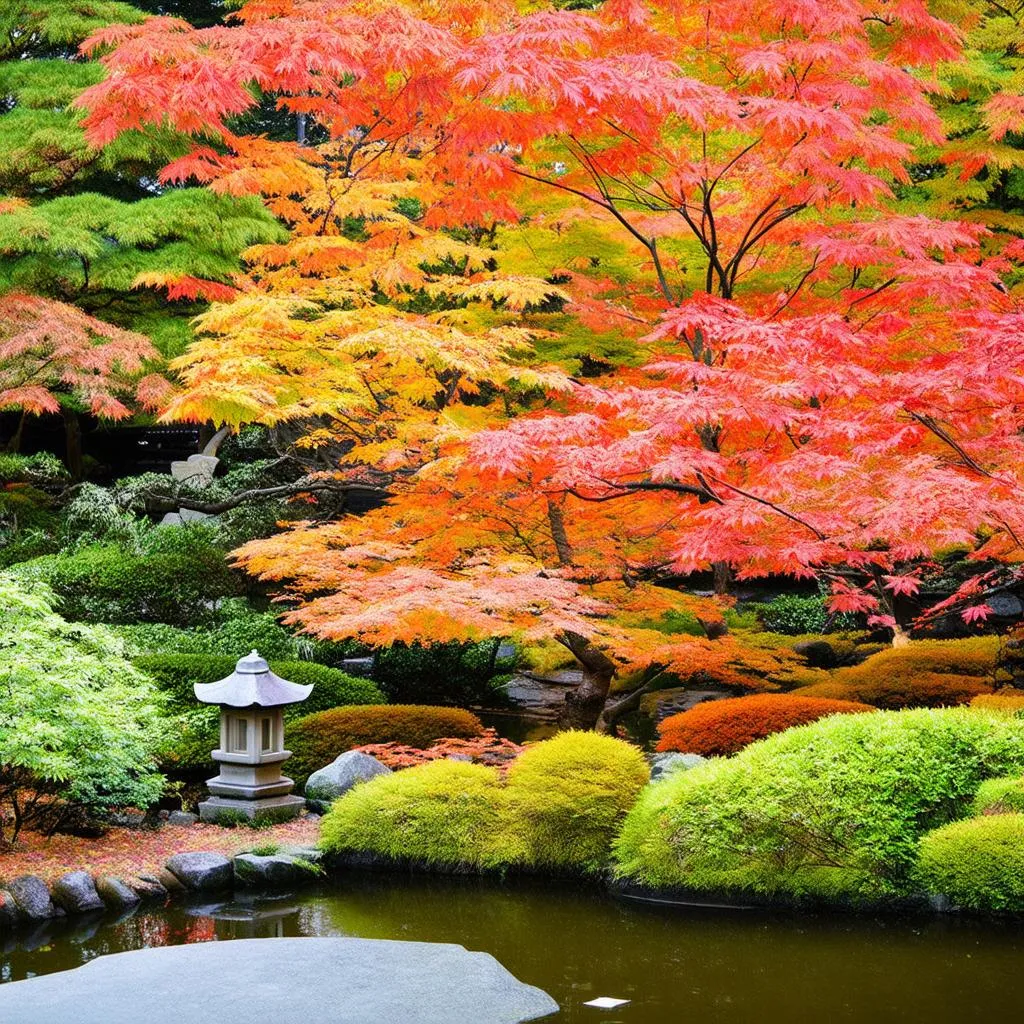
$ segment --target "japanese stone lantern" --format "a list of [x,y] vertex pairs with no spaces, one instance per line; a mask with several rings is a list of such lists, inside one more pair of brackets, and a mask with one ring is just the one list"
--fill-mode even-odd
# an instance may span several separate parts
[[215,683],[194,685],[195,696],[203,703],[220,705],[220,744],[211,757],[219,763],[220,773],[206,782],[212,797],[199,804],[200,820],[211,822],[235,817],[240,814],[250,819],[281,821],[298,815],[305,804],[304,798],[292,794],[293,780],[281,775],[281,765],[292,753],[284,747],[283,707],[300,702],[310,694],[313,685],[302,686],[280,678],[270,671],[267,661],[254,650],[251,654],[240,659],[232,675]]

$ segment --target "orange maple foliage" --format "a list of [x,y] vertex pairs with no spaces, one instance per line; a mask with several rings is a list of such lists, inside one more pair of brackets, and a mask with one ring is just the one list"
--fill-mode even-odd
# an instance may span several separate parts
[[[503,635],[558,638],[587,673],[577,698],[593,721],[616,671],[660,672],[699,650],[697,641],[661,638],[642,622],[685,603],[710,623],[722,613],[710,600],[685,599],[658,585],[700,569],[751,576],[779,573],[830,580],[836,610],[865,611],[898,633],[894,599],[918,590],[916,561],[941,547],[989,538],[977,555],[1016,558],[1024,532],[1021,314],[999,277],[1021,253],[990,254],[982,227],[910,214],[898,199],[918,142],[942,143],[941,122],[928,102],[928,68],[958,54],[958,29],[911,0],[757,0],[743,7],[721,0],[608,0],[592,13],[465,0],[454,7],[431,0],[251,0],[230,26],[200,31],[166,17],[105,31],[94,39],[111,74],[82,97],[93,142],[162,123],[197,137],[193,152],[164,171],[172,181],[192,177],[226,191],[259,192],[295,230],[291,244],[254,251],[244,297],[209,313],[205,341],[180,364],[187,384],[171,415],[227,420],[332,419],[308,444],[328,444],[347,430],[355,460],[394,469],[391,504],[357,521],[302,526],[242,549],[239,561],[298,601],[291,620],[324,637],[358,636],[371,643]],[[616,291],[572,257],[556,285],[496,277],[479,252],[458,251],[459,273],[441,272],[429,260],[453,261],[454,239],[424,233],[440,227],[474,230],[477,241],[550,205],[552,230],[585,216],[617,254],[641,255],[629,285]],[[630,322],[647,344],[645,363],[600,380],[529,379],[502,340],[517,324],[486,322],[554,298],[574,300],[586,324]],[[257,102],[253,85],[317,127],[327,141],[315,148],[235,136],[229,119]],[[490,307],[469,342],[448,333],[452,309],[424,317],[400,306],[407,291]],[[512,381],[548,387],[545,410],[504,423],[501,402],[473,403]],[[336,220],[343,210],[372,226],[357,247]],[[415,230],[395,218],[401,197],[425,206]],[[463,407],[452,416],[444,385],[455,376]],[[731,652],[710,642],[705,654],[725,666]]]

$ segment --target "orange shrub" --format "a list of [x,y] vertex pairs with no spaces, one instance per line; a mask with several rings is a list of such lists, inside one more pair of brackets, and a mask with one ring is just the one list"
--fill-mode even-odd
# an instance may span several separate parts
[[977,707],[987,710],[1005,712],[1013,714],[1024,711],[1024,691],[1007,688],[994,693],[977,695],[970,702],[971,707]]
[[300,781],[348,750],[369,744],[394,743],[417,748],[428,748],[442,738],[468,738],[482,735],[485,729],[477,716],[463,709],[415,705],[362,705],[333,708],[301,718],[288,727],[285,743],[294,753],[286,766],[288,774]]
[[659,726],[660,739],[656,750],[695,753],[707,756],[732,754],[754,741],[795,726],[815,721],[830,714],[868,712],[875,709],[865,704],[848,701],[782,694],[765,694],[705,702],[687,711],[666,718]]
[[869,663],[835,673],[833,680],[793,690],[793,695],[861,702],[879,708],[895,710],[911,707],[936,707],[966,704],[978,695],[992,693],[991,683],[976,676],[929,672],[909,673],[867,671]]

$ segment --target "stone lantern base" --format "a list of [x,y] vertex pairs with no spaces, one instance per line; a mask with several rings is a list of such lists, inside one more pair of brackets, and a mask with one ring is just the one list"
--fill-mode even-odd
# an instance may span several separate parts
[[212,796],[198,805],[200,820],[204,822],[219,823],[236,819],[241,815],[250,820],[264,822],[281,822],[297,817],[305,807],[305,799],[297,795],[290,794],[253,799],[247,799],[217,796]]

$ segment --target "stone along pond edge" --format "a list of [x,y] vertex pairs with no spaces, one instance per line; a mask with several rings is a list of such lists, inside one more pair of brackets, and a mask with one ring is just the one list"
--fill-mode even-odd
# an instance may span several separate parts
[[0,890],[0,934],[30,930],[43,923],[104,913],[129,914],[144,906],[163,906],[174,900],[238,891],[275,893],[333,879],[351,871],[493,878],[497,882],[519,878],[562,878],[584,883],[587,889],[631,903],[684,910],[769,911],[793,913],[912,914],[917,915],[954,914],[975,917],[1009,917],[1024,921],[1024,915],[983,913],[963,910],[941,897],[922,897],[854,904],[769,897],[755,894],[651,888],[615,878],[610,874],[586,876],[533,869],[486,873],[471,867],[441,866],[408,860],[400,861],[369,853],[327,854],[315,846],[284,846],[272,854],[240,853],[230,857],[217,852],[195,851],[173,854],[155,874],[144,873],[127,878],[110,875],[94,875],[83,869],[68,872],[51,885],[35,875],[22,875]]

